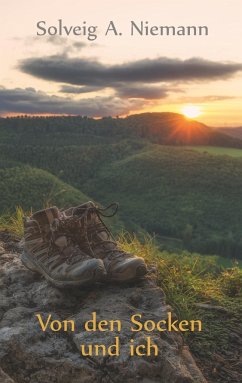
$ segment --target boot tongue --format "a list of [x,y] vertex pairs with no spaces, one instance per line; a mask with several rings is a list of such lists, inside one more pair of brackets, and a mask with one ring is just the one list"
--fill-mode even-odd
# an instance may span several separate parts
[[37,212],[33,214],[31,218],[37,221],[41,225],[49,225],[53,223],[54,219],[58,218],[59,220],[60,216],[60,212],[58,208],[56,207],[53,207],[38,211]]

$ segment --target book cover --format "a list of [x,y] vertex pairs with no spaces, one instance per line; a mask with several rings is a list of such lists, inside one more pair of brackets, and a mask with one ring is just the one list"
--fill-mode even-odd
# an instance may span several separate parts
[[242,23],[242,4],[240,0],[201,1],[185,0],[84,1],[80,0],[58,1],[2,0],[0,6],[1,15],[0,32],[1,59],[0,106],[0,383],[137,383],[239,383],[242,379],[241,371],[242,201],[242,56],[241,49]]

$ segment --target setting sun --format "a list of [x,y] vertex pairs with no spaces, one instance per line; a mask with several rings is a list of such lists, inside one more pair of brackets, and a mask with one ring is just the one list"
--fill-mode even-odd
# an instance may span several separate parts
[[190,105],[183,107],[182,110],[183,115],[189,118],[194,118],[198,117],[202,113],[199,107],[193,105]]

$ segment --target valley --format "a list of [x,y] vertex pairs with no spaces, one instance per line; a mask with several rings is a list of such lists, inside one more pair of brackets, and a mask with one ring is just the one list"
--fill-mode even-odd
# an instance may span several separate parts
[[241,199],[242,183],[242,141],[213,130],[193,120],[189,121],[180,115],[169,113],[148,113],[124,118],[105,118],[96,120],[85,117],[45,117],[9,118],[0,120],[0,183],[1,189],[0,212],[14,212],[16,206],[20,206],[25,210],[40,209],[47,204],[55,204],[63,208],[92,199],[103,205],[116,201],[121,205],[114,231],[127,230],[139,235],[148,234],[155,236],[161,248],[179,251],[186,249],[204,254],[217,254],[231,259],[241,258],[242,250],[241,226],[242,222],[242,203]]

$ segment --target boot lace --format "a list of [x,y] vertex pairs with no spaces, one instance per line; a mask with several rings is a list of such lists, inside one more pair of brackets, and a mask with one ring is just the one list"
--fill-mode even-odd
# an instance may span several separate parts
[[[103,217],[108,218],[113,217],[117,213],[119,205],[116,202],[111,204],[104,208],[101,208],[95,205],[86,207],[80,207],[74,208],[70,219],[75,226],[79,228],[78,233],[82,232],[84,236],[86,245],[94,258],[95,256],[94,249],[104,245],[105,248],[105,253],[108,258],[116,259],[127,254],[123,251],[117,248],[117,245],[113,236],[111,232],[103,220]],[[107,240],[99,236],[97,240],[93,240],[93,236],[105,232],[107,235]],[[92,214],[97,216],[98,218],[97,222],[93,221],[94,222],[89,223],[88,219]],[[105,213],[112,208],[112,212],[109,214]],[[106,245],[111,245],[109,246],[105,246]]]

